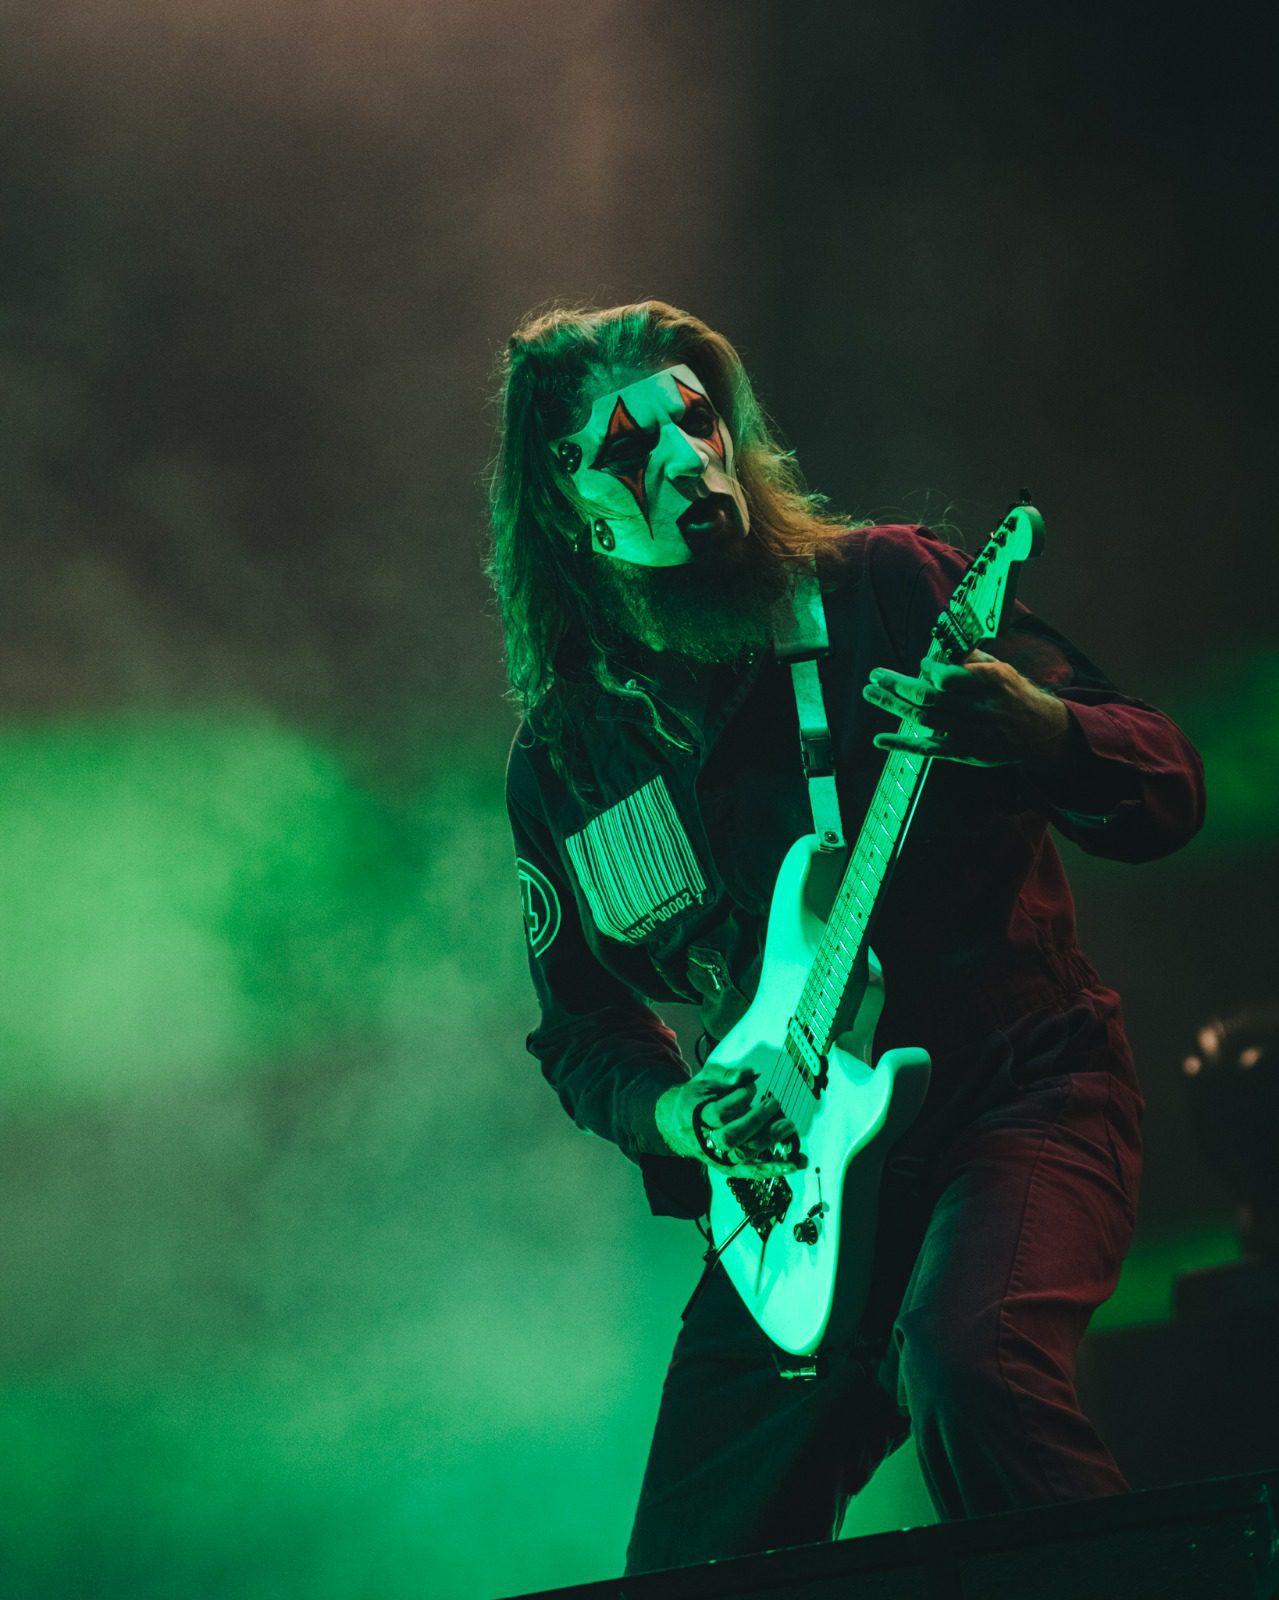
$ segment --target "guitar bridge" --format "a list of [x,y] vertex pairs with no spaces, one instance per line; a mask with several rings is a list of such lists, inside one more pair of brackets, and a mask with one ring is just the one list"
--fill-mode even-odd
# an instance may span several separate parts
[[762,1241],[766,1241],[773,1227],[784,1220],[794,1193],[784,1178],[753,1180],[728,1178],[727,1186],[741,1207],[749,1223],[758,1233]]

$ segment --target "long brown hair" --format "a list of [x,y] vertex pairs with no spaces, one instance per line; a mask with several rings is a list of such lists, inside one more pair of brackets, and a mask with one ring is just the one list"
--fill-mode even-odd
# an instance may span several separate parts
[[494,586],[504,629],[506,664],[511,687],[534,735],[548,740],[552,760],[562,773],[573,713],[591,686],[647,702],[656,733],[677,742],[644,688],[622,681],[582,564],[592,559],[581,536],[590,514],[554,467],[549,444],[585,424],[581,395],[586,378],[603,371],[687,365],[696,373],[736,441],[736,470],[750,511],[750,533],[785,566],[797,567],[833,538],[860,524],[827,511],[828,498],[808,490],[792,451],[782,449],[734,345],[700,319],[659,299],[602,309],[556,305],[525,317],[499,356],[495,400],[500,412],[498,448],[486,474],[492,541],[486,570]]

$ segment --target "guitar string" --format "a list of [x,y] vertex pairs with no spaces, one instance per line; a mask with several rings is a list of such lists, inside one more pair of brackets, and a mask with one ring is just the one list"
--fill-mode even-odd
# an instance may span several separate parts
[[[861,891],[867,870],[873,866],[876,853],[884,863],[891,861],[891,853],[875,847],[873,836],[866,848],[857,847],[850,865],[851,869],[837,898],[831,920],[800,1000],[800,1005],[818,1015],[827,1034],[837,1012],[840,994],[852,970],[853,960],[840,960],[840,952],[855,959],[856,949],[850,951],[838,935],[854,927],[858,936],[857,947],[864,936],[872,907],[862,900]],[[887,819],[868,810],[868,817],[888,835]],[[900,825],[901,815],[894,806],[891,813],[895,824]],[[836,981],[835,993],[828,986],[833,977]]]
[[[863,825],[837,894],[830,918],[802,990],[795,1014],[803,1028],[806,1022],[812,1046],[820,1056],[829,1046],[841,999],[864,942],[874,904],[900,842],[901,832],[928,761],[908,751],[893,751],[886,762],[869,803]],[[786,1116],[795,1124],[801,1106],[808,1106],[810,1115],[800,1119],[808,1125],[815,1095],[803,1072],[784,1050],[773,1068],[782,1067],[781,1094],[773,1093]],[[877,866],[876,856],[881,866],[878,885],[868,904],[861,897],[862,886]],[[898,735],[922,728],[918,712],[909,712],[899,720]],[[926,654],[925,660],[945,654],[936,642]],[[855,935],[851,948],[843,944],[841,934],[852,931]],[[877,831],[891,844],[887,850],[877,845]]]
[[[876,834],[863,832],[855,846],[816,957],[801,994],[796,1016],[803,1012],[816,1046],[820,1040],[819,1055],[828,1047],[840,1001],[865,937],[876,894],[868,906],[861,898],[862,885],[878,854],[887,869],[895,850],[876,849]],[[866,822],[895,844],[926,763],[911,752],[895,751],[885,765],[866,813]],[[787,1117],[796,1125],[800,1106],[809,1106],[810,1115],[800,1120],[809,1125],[815,1099],[812,1088],[786,1051],[779,1059],[784,1079],[781,1095],[774,1094]],[[914,713],[900,719],[899,731],[919,725]],[[843,944],[839,934],[854,930],[857,936],[851,950]],[[895,787],[907,802],[900,809],[891,791]],[[852,958],[846,961],[838,959],[841,952]],[[834,978],[836,985],[833,993],[828,986]],[[910,782],[900,781],[907,774]]]

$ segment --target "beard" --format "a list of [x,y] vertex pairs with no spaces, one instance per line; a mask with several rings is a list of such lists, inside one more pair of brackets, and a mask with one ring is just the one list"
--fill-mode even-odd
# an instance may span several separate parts
[[646,567],[597,555],[591,562],[591,586],[601,619],[612,634],[703,664],[732,662],[747,648],[765,646],[772,638],[771,609],[786,591],[788,576],[784,563],[752,535],[742,536],[734,530],[690,540],[694,560],[679,567]]

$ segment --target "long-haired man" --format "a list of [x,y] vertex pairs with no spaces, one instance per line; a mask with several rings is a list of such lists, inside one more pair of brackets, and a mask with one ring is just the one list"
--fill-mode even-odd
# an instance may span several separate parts
[[[884,1170],[872,1292],[856,1337],[804,1366],[771,1344],[713,1261],[686,1306],[664,1387],[625,1565],[630,1573],[833,1537],[851,1497],[910,1430],[938,1516],[955,1518],[1126,1490],[1122,1473],[1079,1407],[1073,1358],[1092,1311],[1113,1292],[1135,1223],[1143,1104],[1117,997],[1079,949],[1071,895],[1049,826],[1093,854],[1135,863],[1179,849],[1203,820],[1202,763],[1182,732],[1157,709],[1125,695],[1065,637],[1021,604],[1004,635],[958,664],[924,662],[931,627],[972,559],[921,526],[862,526],[832,515],[775,437],[734,346],[697,317],[658,300],[606,309],[559,308],[529,317],[510,338],[501,367],[501,436],[491,471],[492,575],[504,623],[509,677],[524,714],[508,762],[508,796],[540,1022],[527,1043],[571,1118],[637,1163],[652,1211],[706,1222],[711,1163],[749,1179],[778,1178],[805,1161],[795,1125],[749,1075],[701,1062],[746,1010],[757,984],[772,887],[787,847],[813,827],[790,673],[773,651],[775,617],[802,574],[817,571],[831,647],[820,668],[841,816],[853,838],[904,713],[918,712],[930,732],[910,747],[938,759],[872,931],[887,997],[874,1045],[919,1044],[933,1059],[928,1097]],[[705,1033],[691,1067],[653,1005],[696,1004]]]

